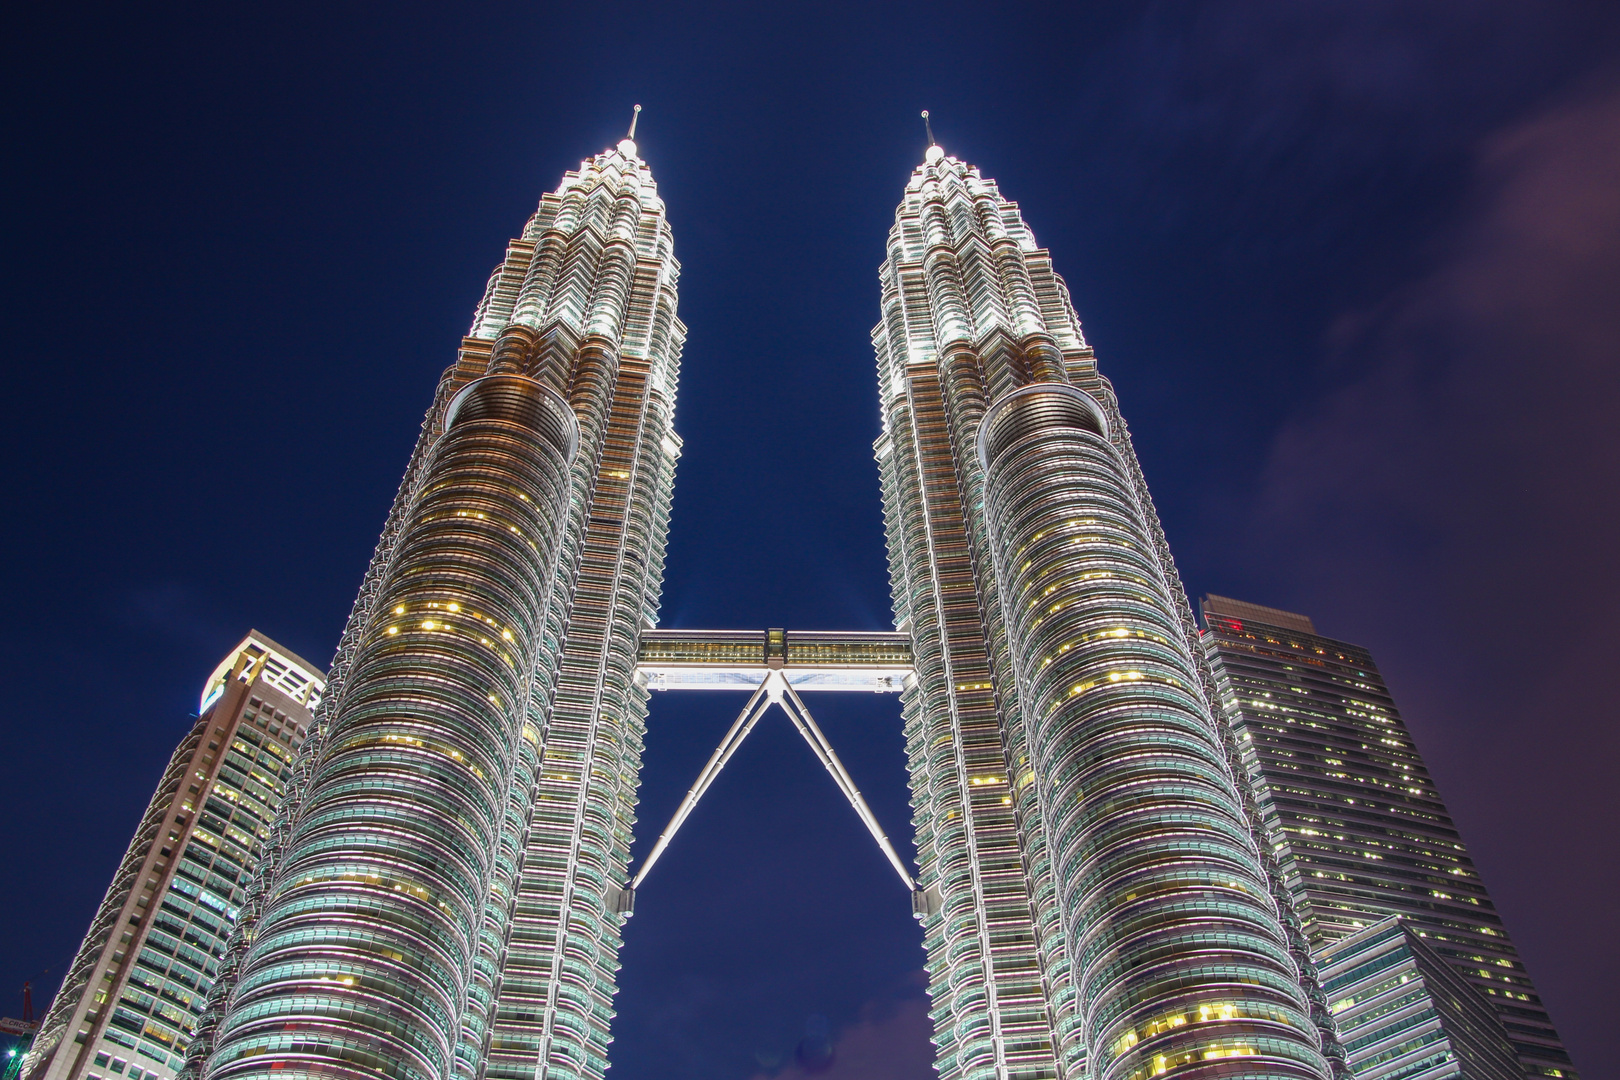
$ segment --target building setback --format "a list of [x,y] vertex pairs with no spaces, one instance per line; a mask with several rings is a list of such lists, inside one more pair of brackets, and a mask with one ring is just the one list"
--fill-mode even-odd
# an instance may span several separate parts
[[1320,1029],[1329,1022],[1265,863],[1196,643],[1196,628],[1109,382],[1100,375],[1063,283],[1012,203],[975,169],[932,145],[905,187],[880,271],[882,319],[873,331],[884,432],[878,440],[896,627],[911,633],[916,671],[903,696],[937,1064],[943,1080],[1205,1076],[1326,1077]]
[[47,1014],[20,1075],[36,1080],[170,1080],[178,1072],[244,898],[244,892],[291,775],[291,758],[306,736],[326,682],[315,667],[254,630],[220,663],[205,685],[198,718],[174,752],[88,932]]
[[1359,646],[1318,635],[1309,617],[1210,595],[1201,604],[1206,628],[1201,640],[1214,672],[1223,708],[1241,745],[1243,763],[1259,804],[1266,833],[1314,953],[1391,916],[1402,916],[1494,1007],[1527,1073],[1574,1078],[1570,1060],[1370,654]]
[[[882,319],[874,331],[883,432],[877,441],[895,617],[911,660],[902,695],[918,855],[913,902],[924,929],[937,1066],[943,1080],[1115,1080],[1345,1077],[1344,1059],[1310,951],[1414,906],[1414,930],[1489,995],[1523,1059],[1572,1076],[1530,987],[1368,658],[1316,636],[1306,619],[1253,629],[1238,605],[1201,641],[1120,412],[1049,257],[995,183],[933,145],[907,183],[880,271]],[[185,1055],[185,1080],[602,1080],[607,1068],[621,928],[634,900],[627,876],[649,683],[637,662],[657,619],[678,438],[671,425],[682,345],[670,227],[648,168],[630,137],[567,174],[511,243],[434,398],[342,639],[302,752],[287,766],[291,735],[241,740],[285,787],[285,812],[242,819],[228,797],[206,822],[199,799],[223,744],[204,724],[163,782],[179,813],[153,808],[92,932],[99,959],[78,963],[40,1041],[128,1080],[132,1049],[166,1080]],[[161,940],[149,870],[171,865],[165,822],[196,830],[213,863],[201,881],[237,924],[227,940],[202,893],[174,909],[216,934],[194,960],[183,925]],[[141,948],[154,982],[98,1001],[96,988],[138,935],[169,949]],[[756,697],[791,690],[789,633],[762,634]],[[233,707],[242,668],[230,665],[206,716]],[[720,632],[666,647],[708,654],[734,640]],[[244,890],[246,843],[261,841],[259,871]],[[805,634],[791,648],[838,650]]]
[[1426,945],[1422,934],[1409,921],[1393,916],[1327,946],[1318,956],[1320,977],[1356,1080],[1520,1080],[1525,1075],[1498,1017],[1481,995],[1447,962]]

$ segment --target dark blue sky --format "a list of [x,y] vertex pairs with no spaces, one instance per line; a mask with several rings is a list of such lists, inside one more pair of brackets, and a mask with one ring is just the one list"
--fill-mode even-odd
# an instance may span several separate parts
[[[35,5],[11,12],[0,46],[6,423],[0,433],[4,561],[0,780],[13,852],[0,902],[0,1011],[15,1015],[22,980],[55,987],[209,670],[251,625],[320,663],[329,657],[424,410],[504,244],[565,170],[619,138],[633,102],[644,106],[639,142],[667,200],[683,270],[680,313],[690,328],[677,419],[687,447],[677,478],[664,625],[885,628],[889,609],[872,442],[878,421],[869,331],[877,316],[876,268],[903,184],[924,146],[917,110],[929,107],[944,146],[996,177],[1055,256],[1105,371],[1115,382],[1189,587],[1309,612],[1322,630],[1372,647],[1550,1007],[1588,1080],[1617,1075],[1612,980],[1620,965],[1616,669],[1620,570],[1620,7],[1567,0],[1283,0],[1250,3],[821,5]],[[918,1080],[926,1074],[917,935],[903,891],[805,747],[775,715],[733,763],[644,888],[627,935],[613,1075],[624,1080],[794,1078],[793,1046],[823,1024],[840,1046],[836,1078]],[[890,833],[908,833],[897,702],[858,697],[810,700]],[[655,698],[643,791],[643,832],[656,833],[741,701]]]

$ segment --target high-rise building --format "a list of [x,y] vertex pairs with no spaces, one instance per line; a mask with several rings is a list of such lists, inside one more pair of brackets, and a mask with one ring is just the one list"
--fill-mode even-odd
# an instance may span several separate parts
[[1230,737],[1216,710],[1193,619],[1110,384],[1100,375],[1065,288],[1017,210],[978,170],[932,146],[906,185],[881,269],[882,319],[873,331],[884,429],[874,448],[881,470],[896,625],[911,634],[916,671],[903,696],[938,1068],[944,1080],[1050,1077],[1141,1080],[1158,1075],[1324,1077],[1331,1068],[1321,1048],[1326,1013],[1255,834]]
[[1349,1064],[1357,1080],[1522,1080],[1525,1073],[1496,1014],[1473,986],[1427,945],[1423,936],[1407,920],[1393,916],[1329,945],[1318,954],[1320,979],[1331,1004]]
[[[653,853],[657,854],[754,721],[778,702],[812,745],[912,892],[924,929],[939,1071],[944,1080],[1329,1079],[1345,1067],[1298,915],[1110,384],[1100,375],[1062,282],[1011,202],[974,169],[932,145],[905,188],[882,269],[882,320],[874,331],[884,432],[877,440],[898,634],[684,632],[655,636],[673,472],[681,448],[671,423],[682,343],[670,226],[632,136],[569,173],[510,244],[428,413],[276,815],[186,1054],[187,1080],[603,1080],[623,920],[635,899],[626,875],[649,686],[726,685],[754,694]],[[794,689],[891,689],[901,685],[918,850],[918,875],[905,868]]]
[[244,892],[291,775],[291,759],[305,737],[326,682],[317,669],[255,630],[227,655],[205,684],[197,719],[174,752],[88,932],[44,1020],[20,1075],[37,1080],[172,1080],[178,1071],[244,898]]
[[676,318],[677,267],[664,205],[631,137],[572,171],[541,203],[492,275],[455,364],[444,373],[344,634],[309,746],[295,765],[289,811],[278,820],[187,1061],[192,1073],[213,1080],[513,1078],[569,1080],[603,1076],[609,1036],[647,693],[635,680],[637,635],[657,620],[672,474],[681,445],[671,426],[684,326]]
[[1217,596],[1207,596],[1201,603],[1206,629],[1201,641],[1216,679],[1221,704],[1240,743],[1243,765],[1259,804],[1267,844],[1272,850],[1314,953],[1393,915],[1407,918],[1434,951],[1447,959],[1496,1010],[1526,1071],[1556,1077],[1575,1077],[1567,1054],[1368,650],[1318,634],[1310,617]]

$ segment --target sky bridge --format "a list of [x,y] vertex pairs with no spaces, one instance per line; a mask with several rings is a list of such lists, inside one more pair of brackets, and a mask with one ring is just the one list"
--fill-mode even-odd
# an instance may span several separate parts
[[772,671],[781,671],[786,683],[797,691],[841,691],[900,692],[913,669],[910,635],[894,632],[795,631],[770,629],[747,631],[679,630],[646,630],[641,635],[637,669],[648,688],[656,690],[758,690]]
[[802,699],[801,692],[826,691],[901,693],[913,673],[911,636],[898,632],[796,631],[772,628],[752,631],[644,630],[640,637],[637,672],[644,685],[653,690],[731,690],[751,692],[749,698],[630,883],[613,901],[616,909],[631,912],[636,891],[705,792],[770,707],[778,704],[838,785],[912,896],[914,912],[920,917],[938,910],[938,889],[920,890]]

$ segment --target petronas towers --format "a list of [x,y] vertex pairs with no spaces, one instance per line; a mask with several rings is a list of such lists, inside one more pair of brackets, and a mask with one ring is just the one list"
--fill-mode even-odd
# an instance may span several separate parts
[[[599,1080],[606,1073],[622,927],[635,902],[629,863],[648,696],[691,669],[796,710],[836,762],[797,691],[857,684],[902,692],[917,856],[910,882],[926,951],[938,1072],[948,1080],[1147,1080],[1161,1075],[1329,1080],[1344,1068],[1299,925],[1268,851],[1184,593],[1120,413],[1049,256],[993,182],[934,145],[906,184],[881,271],[881,320],[873,331],[883,432],[877,442],[897,634],[658,637],[656,628],[678,438],[672,424],[683,341],[671,228],[648,167],[629,138],[568,174],[509,245],[427,415],[248,894],[187,1051],[188,1080]],[[883,835],[851,783],[848,792],[877,837]]]

